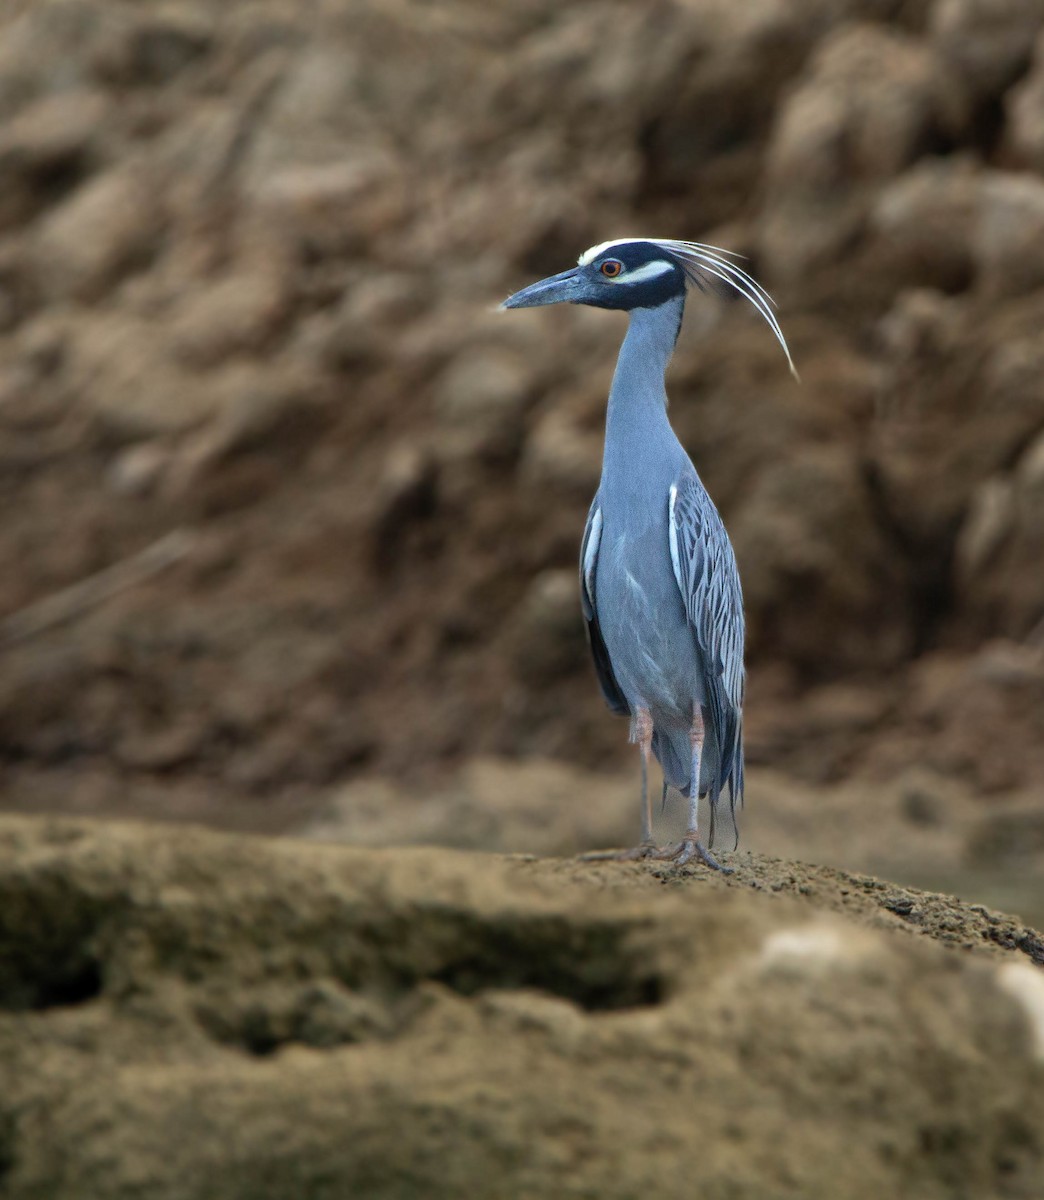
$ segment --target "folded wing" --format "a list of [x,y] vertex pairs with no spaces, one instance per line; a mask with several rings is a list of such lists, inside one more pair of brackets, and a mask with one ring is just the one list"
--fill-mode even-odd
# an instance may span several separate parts
[[602,517],[597,494],[590,508],[581,546],[580,561],[580,580],[581,602],[590,647],[599,684],[606,704],[615,715],[630,715],[630,709],[615,677],[607,648],[603,639],[598,621],[595,584],[597,559],[602,529]]
[[745,679],[743,663],[744,628],[743,601],[734,553],[719,514],[696,476],[684,476],[669,491],[669,535],[672,564],[690,628],[696,641],[703,670],[702,688],[706,701],[706,737],[715,739],[717,775],[707,784],[713,815],[721,789],[728,787],[733,815],[736,801],[742,800],[743,778],[742,719]]

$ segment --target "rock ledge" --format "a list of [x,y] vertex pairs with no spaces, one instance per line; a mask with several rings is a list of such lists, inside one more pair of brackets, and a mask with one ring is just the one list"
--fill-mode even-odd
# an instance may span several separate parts
[[167,1198],[633,1196],[708,1197],[1033,1196],[1044,1168],[1044,971],[1044,939],[1014,920],[978,907],[831,870],[737,854],[731,879],[638,866],[484,856],[432,849],[370,850],[112,823],[0,817],[0,1191],[7,1197]]

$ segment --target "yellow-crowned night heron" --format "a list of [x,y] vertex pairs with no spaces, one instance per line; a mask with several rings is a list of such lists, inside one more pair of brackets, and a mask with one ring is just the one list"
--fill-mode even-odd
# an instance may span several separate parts
[[[581,604],[598,679],[610,710],[631,717],[631,737],[640,746],[642,767],[641,846],[620,856],[670,859],[681,865],[695,858],[722,870],[699,839],[698,798],[709,796],[712,847],[716,841],[719,796],[727,787],[733,846],[737,843],[735,811],[743,796],[742,710],[744,691],[742,592],[733,550],[719,514],[668,421],[664,376],[680,330],[688,286],[727,285],[748,299],[767,321],[790,361],[790,355],[767,294],[720,249],[696,243],[654,239],[621,239],[586,250],[577,266],[519,291],[504,302],[503,308],[523,308],[565,302],[626,311],[630,318],[609,395],[601,479],[588,516],[580,557]],[[649,752],[662,764],[665,798],[670,784],[689,799],[688,829],[682,843],[660,849],[653,843],[648,778]]]

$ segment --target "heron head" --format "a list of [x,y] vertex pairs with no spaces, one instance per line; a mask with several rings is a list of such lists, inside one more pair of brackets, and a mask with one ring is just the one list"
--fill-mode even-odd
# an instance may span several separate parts
[[733,261],[735,254],[700,243],[660,239],[619,239],[594,246],[581,255],[575,267],[535,283],[510,296],[499,306],[503,309],[534,307],[558,303],[571,303],[628,311],[652,308],[684,298],[690,285],[703,290],[724,290],[740,294],[753,305],[769,325],[783,349],[792,373],[797,375],[784,337],[773,311],[773,301],[759,284]]
[[684,270],[678,260],[651,240],[628,239],[604,243],[587,250],[580,258],[576,267],[536,283],[516,293],[503,302],[501,308],[523,308],[565,302],[619,310],[653,307],[685,295],[686,281]]

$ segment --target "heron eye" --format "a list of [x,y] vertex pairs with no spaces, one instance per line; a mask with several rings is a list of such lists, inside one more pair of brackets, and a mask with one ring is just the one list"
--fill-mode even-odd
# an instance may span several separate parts
[[611,259],[604,262],[601,266],[600,270],[603,275],[610,278],[615,278],[623,271],[623,264],[618,260]]

